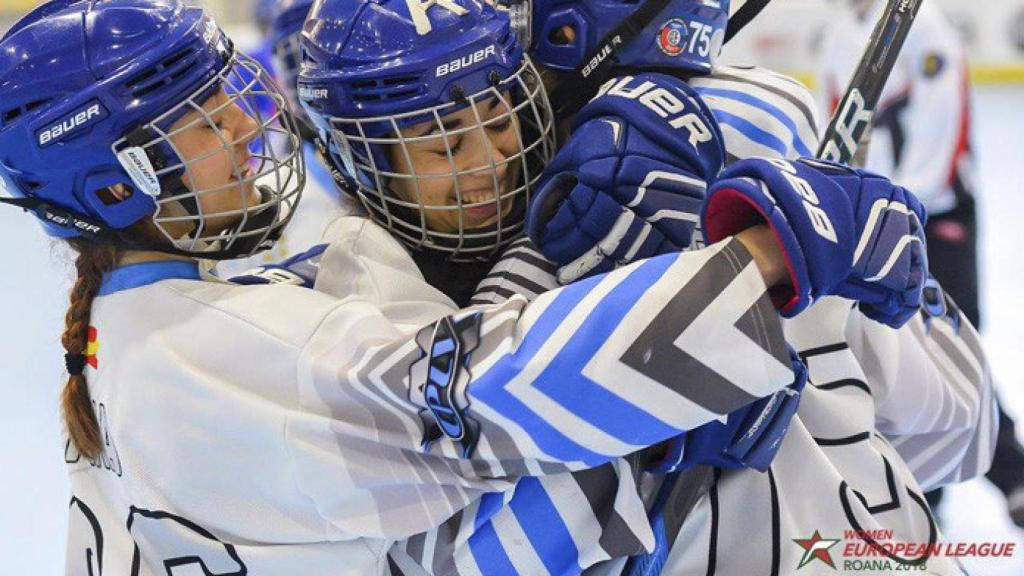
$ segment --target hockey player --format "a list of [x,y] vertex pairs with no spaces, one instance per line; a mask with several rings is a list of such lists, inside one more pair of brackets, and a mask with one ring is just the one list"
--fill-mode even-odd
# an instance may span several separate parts
[[[48,234],[67,239],[80,254],[63,341],[69,378],[62,400],[69,436],[66,455],[72,482],[67,574],[158,574],[183,569],[242,574],[384,574],[392,542],[431,529],[458,513],[533,486],[524,479],[602,466],[691,430],[723,414],[740,414],[742,456],[757,453],[788,396],[779,392],[798,379],[766,292],[786,283],[785,256],[818,251],[822,262],[800,260],[819,290],[847,281],[851,270],[801,223],[787,234],[786,252],[765,227],[753,227],[702,251],[664,256],[547,293],[530,304],[517,297],[502,305],[462,309],[424,278],[399,240],[437,247],[449,257],[486,253],[500,245],[524,188],[496,156],[520,163],[526,184],[532,151],[542,149],[550,115],[531,67],[513,42],[439,62],[465,92],[431,92],[425,97],[443,136],[421,135],[419,122],[403,123],[387,137],[409,145],[389,172],[397,193],[438,197],[444,180],[467,195],[401,211],[384,195],[362,199],[392,231],[368,218],[341,219],[334,243],[324,251],[324,281],[340,285],[343,299],[291,286],[238,286],[201,276],[198,259],[243,257],[269,247],[288,220],[303,186],[304,169],[287,103],[255,62],[238,53],[210,17],[175,0],[54,0],[29,13],[0,38],[0,179],[7,194],[1,201],[36,213]],[[665,335],[722,373],[646,374],[638,367]],[[398,76],[383,84],[353,84],[339,95],[325,66],[307,95],[329,106],[369,88],[368,106],[403,95]],[[392,41],[418,39],[417,25],[457,31],[450,19],[388,21],[387,4],[422,7],[419,2],[361,3],[363,16],[383,15]],[[452,40],[505,39],[508,25],[476,2],[465,2],[468,17]],[[843,212],[844,192],[832,188],[821,196],[842,237],[860,237],[863,225]],[[294,144],[283,151],[266,145],[277,119],[261,117],[252,98],[271,97]],[[445,158],[468,173],[402,178],[405,168],[438,165],[421,143],[443,146]],[[692,298],[712,303],[697,322],[686,313]],[[413,212],[428,229],[401,228],[396,219]],[[732,436],[697,462],[725,459]],[[321,10],[352,10],[351,1],[316,3]],[[729,366],[736,349],[747,353],[747,367]],[[798,196],[781,186],[776,195],[795,202]],[[636,336],[656,324],[658,339]],[[716,306],[723,294],[743,305]],[[490,156],[485,170],[472,170],[481,156]],[[329,132],[337,145],[347,126]],[[695,280],[714,271],[714,285]],[[728,329],[703,331],[707,322]],[[633,348],[640,357],[620,361]],[[715,154],[714,139],[701,146]]]
[[[919,195],[930,214],[926,230],[931,271],[975,327],[980,328],[977,255],[977,223],[975,203],[975,161],[972,150],[971,113],[967,56],[958,31],[932,2],[923,3],[876,110],[866,167],[905,183]],[[858,58],[863,45],[885,4],[871,0],[843,0],[850,10],[840,11],[827,30],[821,61],[822,105],[834,108]],[[986,476],[1006,496],[1011,519],[1024,528],[1024,448],[1016,438],[1014,421],[1000,408],[999,419],[1000,428],[994,461]],[[942,492],[928,493],[931,503],[937,504]]]
[[[466,54],[468,83],[491,70],[472,67],[477,53],[485,63],[486,45],[459,46],[458,22],[475,31],[478,24],[457,14],[471,3],[434,7],[430,14],[413,13],[417,6],[395,2],[357,8],[325,1],[310,17],[305,47],[309,60],[300,78],[301,92],[321,135],[329,134],[334,166],[346,185],[355,188],[373,217],[418,251],[448,252],[459,259],[458,240],[424,224],[423,212],[440,211],[440,205],[411,206],[409,188],[418,189],[420,179],[446,179],[458,192],[459,170],[472,173],[496,161],[465,154],[485,155],[486,149],[468,148],[459,138],[479,130],[468,118],[486,121],[476,96],[455,78],[446,81],[459,88],[450,91],[428,84],[432,93],[457,111],[459,99],[472,113],[461,117],[459,126],[446,126],[437,105],[421,93],[402,86],[401,81],[414,82],[404,72],[428,69],[435,78],[449,75],[454,59],[433,61],[437,54]],[[578,573],[581,569],[616,570],[625,556],[653,546],[653,533],[643,514],[633,474],[645,466],[625,460],[595,469],[592,473],[556,474],[519,482],[474,501],[434,529],[402,541],[391,550],[395,569],[410,573]],[[316,288],[342,294],[369,289],[380,298],[393,297],[379,291],[384,282],[353,281],[352,273],[367,266],[355,258],[344,267],[323,262]],[[984,375],[978,372],[971,384],[981,390],[958,403],[950,416],[957,424],[947,434],[960,451],[970,444],[976,420],[984,405]],[[436,154],[451,159],[448,169],[418,170],[415,175],[394,166],[396,160],[424,152],[413,147],[421,141],[434,141]],[[534,399],[556,411],[586,409],[589,416],[577,422],[586,428],[602,420],[583,398],[550,397],[554,392],[542,385]],[[909,505],[883,521],[892,526],[911,525],[901,536],[929,535],[927,509],[918,514]],[[938,374],[925,370],[921,389],[934,392],[937,403],[953,399]],[[826,478],[857,477],[856,471],[836,469],[826,458],[816,458]],[[913,477],[901,462],[901,484],[892,487],[903,492],[903,501],[912,501]],[[418,27],[433,39],[436,50],[427,55],[411,32]],[[355,231],[335,230],[345,239],[366,234],[366,222],[352,219]],[[490,214],[514,213],[514,204],[506,208],[492,191]],[[501,236],[488,228],[491,244],[468,244],[475,252],[486,254]],[[537,419],[525,433],[540,438],[546,434],[545,419]],[[669,466],[693,463],[694,454],[674,452]],[[700,109],[700,105],[684,87],[672,97]],[[690,164],[691,180],[716,170]],[[803,519],[816,518],[808,503],[798,507]],[[457,302],[459,295],[446,284],[433,283]],[[857,447],[882,462],[873,445]],[[846,349],[822,349],[821,353],[848,355]],[[823,513],[830,526],[837,525],[837,514]],[[791,463],[787,478],[806,469]],[[627,118],[643,118],[643,110],[630,109]],[[421,221],[409,223],[403,204]],[[499,107],[504,101],[493,92],[485,92]],[[797,454],[814,441],[805,435]],[[727,573],[741,573],[742,565],[731,564]],[[355,99],[344,87],[362,88]],[[425,140],[408,143],[409,133]],[[423,261],[424,255],[414,251],[411,259]],[[329,47],[351,47],[339,54]],[[425,276],[432,267],[419,264]],[[758,529],[770,529],[768,519]],[[793,484],[790,498],[800,491]],[[485,38],[504,38],[499,32]],[[946,470],[955,476],[962,469]],[[407,266],[391,264],[389,270]],[[756,567],[763,557],[751,560]],[[933,461],[919,463],[926,469]]]
[[[841,300],[824,300],[808,311],[809,321],[787,325],[787,335],[808,360],[815,387],[799,409],[800,427],[792,430],[767,476],[748,471],[724,472],[707,498],[683,525],[663,574],[719,574],[790,573],[814,558],[810,536],[818,530],[838,536],[847,530],[871,538],[862,528],[891,530],[893,542],[932,542],[939,537],[918,485],[930,486],[974,475],[988,466],[994,430],[989,374],[975,334],[937,287],[926,290],[926,313],[897,332],[871,321]],[[622,84],[612,83],[576,123],[578,129],[551,168],[562,173],[571,209],[556,214],[549,247],[562,256],[559,281],[565,282],[686,241],[691,218],[657,218],[660,208],[696,209],[703,191],[682,166],[665,169],[666,151],[644,142],[650,131],[638,128],[645,110],[620,96],[631,92],[639,97],[676,84],[663,76],[649,75]],[[721,124],[730,161],[753,153],[794,158],[817,147],[812,99],[797,82],[757,69],[719,68],[710,76],[689,79],[703,93]],[[599,528],[617,524],[599,504],[611,498],[591,476],[560,483],[545,477],[540,486],[497,513],[479,531],[498,535],[490,553],[524,563],[547,561],[561,550],[579,550],[586,538],[573,533],[570,543],[530,528],[574,522],[584,534],[600,534],[606,547],[628,543],[628,530],[610,535]],[[572,67],[579,61],[551,61],[560,54],[588,54],[611,29],[647,3],[572,2],[534,3],[537,56],[544,64]],[[728,5],[716,20],[706,4],[669,1],[670,8],[617,54],[634,73],[649,61],[687,77],[711,71],[714,54],[684,54],[689,44],[670,32],[716,24],[721,33]],[[466,518],[460,518],[396,548],[391,555],[404,563],[406,574],[419,574],[416,568],[454,555],[459,573],[489,573],[467,540]],[[484,283],[479,302],[498,302],[517,292],[531,298],[552,282],[527,246],[518,246]],[[856,536],[851,543],[884,558],[883,574],[912,564],[939,574],[959,574],[955,559],[881,555],[881,542],[865,543]],[[863,311],[891,324],[908,319],[908,307],[894,306],[888,314],[866,306]],[[585,498],[594,513],[567,508],[559,499]],[[624,558],[592,573],[619,574]],[[737,175],[751,176],[752,165],[745,162]],[[555,43],[548,57],[540,52],[547,42]],[[586,46],[573,45],[574,38],[591,38]],[[660,182],[644,177],[657,171]]]

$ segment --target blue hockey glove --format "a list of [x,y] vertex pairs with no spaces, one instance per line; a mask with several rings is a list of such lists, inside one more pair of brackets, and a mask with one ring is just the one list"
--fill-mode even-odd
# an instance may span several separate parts
[[612,79],[574,118],[574,132],[546,170],[542,185],[531,203],[527,219],[527,231],[540,252],[559,266],[558,279],[563,284],[642,258],[688,248],[708,184],[714,179],[725,161],[722,139],[714,116],[692,89],[679,79],[660,74],[643,74]]
[[847,191],[853,201],[855,218],[860,234],[854,253],[852,274],[838,289],[837,294],[859,302],[859,309],[871,319],[897,329],[917,313],[922,303],[923,291],[929,278],[925,230],[927,211],[917,198],[909,191],[890,182],[887,178],[865,170],[853,170],[826,165],[822,170]]
[[290,284],[313,289],[319,268],[320,257],[329,245],[323,244],[316,246],[305,252],[293,256],[279,263],[262,266],[246,271],[227,280],[232,283],[244,285],[273,284]]
[[795,377],[793,383],[782,390],[738,409],[727,415],[724,422],[716,420],[694,429],[674,441],[662,463],[652,468],[651,472],[670,472],[688,468],[697,465],[708,465],[729,468],[753,468],[763,472],[768,468],[778,451],[792,419],[798,409],[802,391],[807,381],[807,369],[793,348],[789,348],[790,355]]
[[835,295],[856,299],[867,316],[894,327],[902,326],[918,308],[927,271],[924,234],[925,210],[911,193],[874,174],[816,160],[785,161],[781,160],[751,159],[738,162],[724,172],[709,193],[701,214],[705,237],[711,243],[765,221],[772,228],[786,256],[792,287],[773,287],[772,296],[783,317],[793,317],[822,296]]

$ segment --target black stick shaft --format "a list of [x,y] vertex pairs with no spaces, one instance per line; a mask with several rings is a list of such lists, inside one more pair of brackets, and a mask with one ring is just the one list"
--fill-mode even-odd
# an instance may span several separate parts
[[851,79],[844,96],[836,110],[824,135],[817,156],[823,159],[848,165],[856,152],[861,139],[870,125],[874,110],[921,4],[923,0],[888,0],[884,13],[874,28],[865,52]]

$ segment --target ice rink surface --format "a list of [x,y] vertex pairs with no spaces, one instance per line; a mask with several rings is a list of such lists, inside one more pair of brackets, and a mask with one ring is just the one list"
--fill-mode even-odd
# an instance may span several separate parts
[[[0,478],[0,575],[56,576],[63,573],[65,529],[69,496],[59,432],[58,403],[63,352],[58,342],[70,279],[70,265],[60,249],[54,249],[33,220],[5,207],[0,210],[0,235],[9,246],[8,263],[0,275],[0,345],[4,364],[0,374],[0,450],[5,462]],[[975,138],[980,164],[980,198],[982,234],[985,340],[1007,410],[1019,419],[1024,417],[1024,300],[1017,291],[1024,282],[1024,86],[986,87],[975,89]],[[940,514],[948,540],[955,542],[1016,541],[1018,551],[1014,560],[971,560],[965,564],[972,576],[1019,576],[1024,574],[1024,532],[1013,527],[1006,517],[1003,496],[983,479],[951,488]]]

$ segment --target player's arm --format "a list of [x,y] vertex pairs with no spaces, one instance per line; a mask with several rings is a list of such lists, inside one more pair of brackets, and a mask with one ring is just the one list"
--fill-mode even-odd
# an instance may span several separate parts
[[377,306],[353,298],[342,303],[320,332],[331,339],[311,368],[319,382],[335,381],[348,391],[347,398],[376,419],[375,432],[389,447],[422,455],[481,462],[489,475],[506,476],[571,467],[591,467],[650,446],[715,419],[793,383],[794,375],[777,314],[772,310],[759,268],[739,240],[730,240],[695,253],[667,254],[540,295],[532,304],[516,297],[500,305],[454,311],[412,332],[394,324]]
[[924,489],[981,475],[990,465],[998,427],[990,368],[977,333],[960,311],[936,283],[930,282],[926,288],[921,312],[900,330],[890,330],[853,313],[846,332],[851,349],[862,365],[875,401],[878,430],[887,437],[910,467]]

